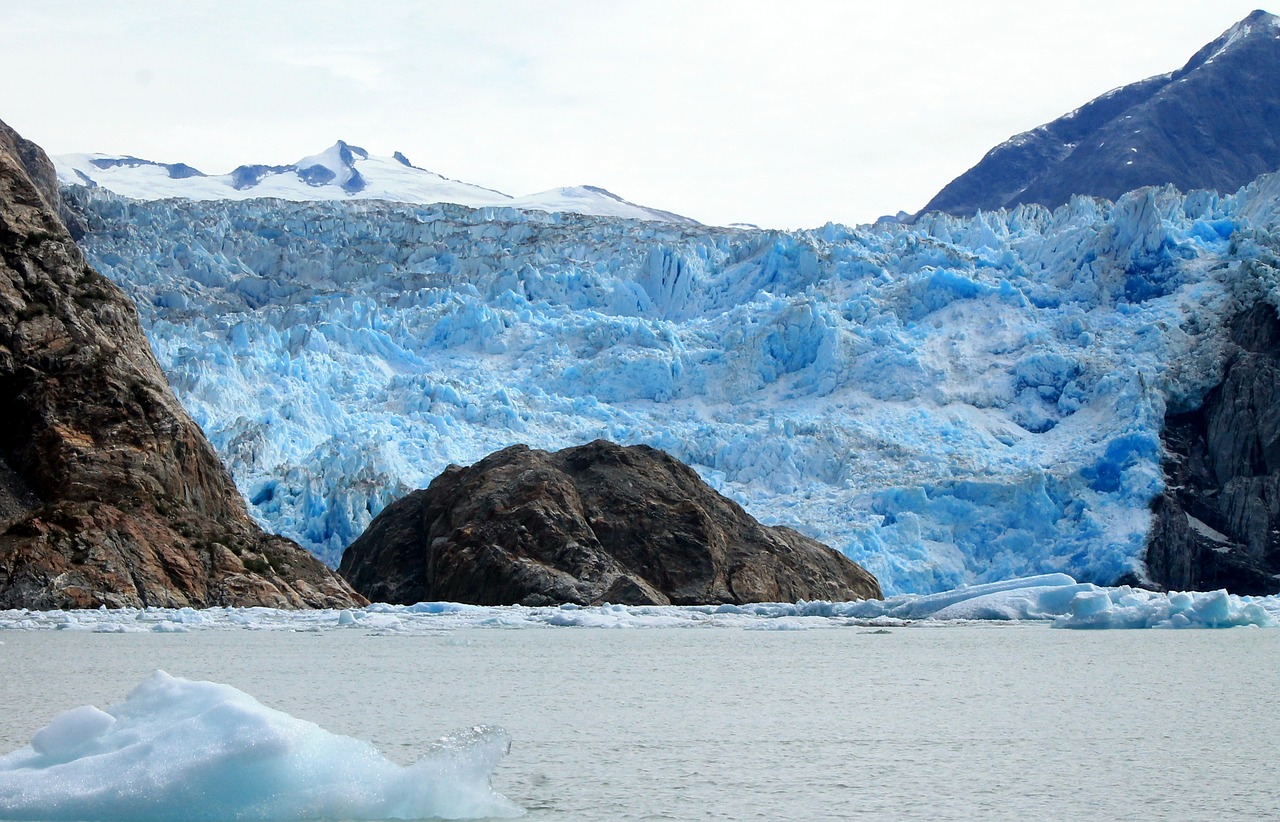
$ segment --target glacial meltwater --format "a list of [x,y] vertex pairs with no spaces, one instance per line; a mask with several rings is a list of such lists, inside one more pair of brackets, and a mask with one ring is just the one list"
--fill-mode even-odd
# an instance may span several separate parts
[[373,745],[397,764],[413,763],[440,737],[481,724],[505,727],[513,744],[494,772],[492,788],[524,809],[531,820],[1106,819],[1274,819],[1280,795],[1280,630],[1246,628],[1215,631],[1060,631],[1038,623],[880,627],[860,625],[793,631],[724,627],[678,629],[466,628],[403,636],[363,630],[104,633],[41,630],[0,632],[0,754],[21,748],[56,716],[81,705],[114,706],[159,668],[177,677],[226,683],[287,714]]

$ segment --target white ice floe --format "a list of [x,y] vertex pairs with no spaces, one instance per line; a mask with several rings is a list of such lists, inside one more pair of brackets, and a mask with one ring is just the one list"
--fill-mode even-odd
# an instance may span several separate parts
[[88,705],[63,713],[34,735],[30,745],[0,758],[0,818],[8,820],[132,820],[240,820],[486,818],[519,816],[522,810],[490,788],[490,774],[510,746],[506,733],[493,727],[477,727],[439,741],[416,763],[403,768],[387,759],[369,743],[327,732],[314,724],[264,706],[248,695],[228,685],[180,679],[158,670],[130,693],[125,702],[104,711]]
[[353,630],[371,634],[430,634],[468,628],[665,628],[734,627],[764,630],[791,630],[873,624],[957,625],[978,622],[1038,622],[1064,628],[1218,628],[1243,626],[1280,627],[1280,596],[1260,597],[1238,596],[1223,592],[1158,593],[1126,586],[1107,588],[1077,581],[1064,574],[1050,574],[971,586],[930,595],[897,595],[881,601],[770,603],[692,606],[627,606],[623,605],[538,607],[508,606],[490,607],[441,602],[421,603],[409,606],[374,604],[361,609],[292,611],[265,608],[135,609],[76,611],[0,610],[0,630],[58,629],[97,632],[131,632],[235,629],[291,631]]

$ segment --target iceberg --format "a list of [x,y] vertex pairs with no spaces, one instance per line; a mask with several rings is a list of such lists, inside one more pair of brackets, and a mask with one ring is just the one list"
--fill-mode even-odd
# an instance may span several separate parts
[[388,760],[369,743],[325,731],[314,724],[268,708],[230,685],[181,679],[157,670],[130,693],[124,703],[104,711],[88,705],[65,712],[33,735],[30,745],[0,758],[0,818],[11,820],[128,820],[163,822],[182,820],[463,819],[519,816],[522,810],[490,788],[490,774],[510,745],[505,732],[493,727],[476,727],[440,741],[415,763],[404,768]]
[[1068,604],[1069,612],[1054,622],[1056,627],[1092,629],[1097,628],[1214,628],[1252,625],[1262,627],[1275,626],[1277,622],[1274,606],[1269,613],[1268,608],[1277,598],[1236,597],[1222,590],[1207,592],[1177,592],[1166,594],[1123,588],[1112,591],[1104,590],[1081,592],[1074,596]]

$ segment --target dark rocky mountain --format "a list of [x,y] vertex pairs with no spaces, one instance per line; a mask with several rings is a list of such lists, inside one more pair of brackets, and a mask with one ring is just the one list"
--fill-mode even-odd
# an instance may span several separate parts
[[387,507],[345,552],[340,569],[359,591],[374,600],[401,603],[442,600],[482,604],[690,604],[881,598],[880,586],[869,573],[839,553],[788,528],[763,526],[737,505],[708,487],[692,469],[657,449],[598,441],[552,453],[512,445],[469,467],[450,466],[424,490],[418,490]]
[[1204,188],[1230,193],[1264,173],[1280,170],[1280,18],[1257,10],[1199,51],[1182,69],[1119,88],[1054,121],[1014,137],[991,150],[978,164],[949,184],[922,209],[964,216],[1030,202],[1056,208],[1078,193],[1113,199],[1142,186],[1171,184],[1184,191]]
[[0,421],[0,607],[67,608],[134,606],[270,605],[279,607],[346,606],[362,601],[357,593],[313,557],[289,540],[264,534],[249,517],[243,501],[206,439],[172,394],[143,333],[134,307],[118,288],[88,266],[56,212],[59,204],[53,167],[44,152],[0,122]]
[[1167,455],[1165,468],[1168,490],[1154,502],[1154,518],[1147,551],[1148,572],[1154,582],[1169,590],[1210,590],[1225,588],[1233,593],[1259,595],[1280,593],[1280,324],[1275,307],[1261,301],[1236,317],[1230,330],[1238,351],[1228,366],[1224,381],[1208,395],[1200,409],[1168,418],[1163,436]]

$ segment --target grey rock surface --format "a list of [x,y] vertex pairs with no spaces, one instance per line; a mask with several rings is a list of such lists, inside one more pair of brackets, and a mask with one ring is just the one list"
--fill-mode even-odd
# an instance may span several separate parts
[[1223,382],[1209,394],[1199,409],[1167,419],[1164,437],[1167,456],[1165,467],[1168,490],[1155,502],[1153,525],[1147,551],[1148,573],[1154,583],[1171,590],[1208,590],[1224,588],[1236,594],[1280,594],[1280,320],[1273,305],[1258,303],[1235,318],[1230,333],[1239,350],[1228,364]]

